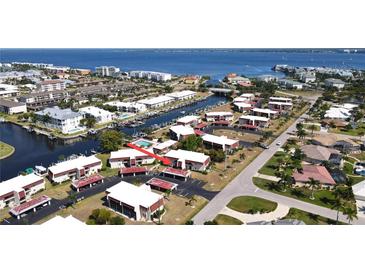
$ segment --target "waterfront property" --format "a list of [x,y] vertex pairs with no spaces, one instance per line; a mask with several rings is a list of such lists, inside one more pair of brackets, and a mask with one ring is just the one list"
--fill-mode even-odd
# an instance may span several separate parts
[[112,101],[114,102],[109,102],[105,103],[105,105],[114,106],[116,106],[120,112],[126,112],[137,113],[146,111],[147,109],[146,105],[141,103],[135,102],[128,102]]
[[[152,157],[146,154],[134,149],[123,149],[121,150],[111,152],[110,158],[109,159],[109,163],[111,168],[133,167],[135,166],[147,164],[151,164],[156,160]],[[148,149],[148,151],[152,153],[152,149]]]
[[303,167],[301,171],[297,171],[293,173],[293,177],[295,181],[296,185],[301,186],[306,185],[310,179],[311,178],[315,179],[313,180],[318,180],[321,185],[325,185],[331,187],[337,184],[328,171],[325,166],[309,165],[303,165]]
[[172,75],[168,73],[159,72],[147,71],[132,71],[128,74],[133,78],[140,78],[155,81],[162,81],[164,82],[172,79]]
[[8,100],[0,99],[0,112],[2,112],[10,115],[12,114],[16,114],[23,113],[27,112],[27,109],[26,104],[18,102]]
[[206,121],[210,122],[219,121],[232,121],[233,119],[233,114],[232,112],[228,112],[218,111],[216,112],[207,112],[205,115]]
[[161,107],[168,104],[172,103],[175,99],[171,97],[163,95],[161,96],[150,98],[140,100],[137,102],[146,105],[147,108],[156,108]]
[[246,115],[242,115],[239,119],[239,124],[242,128],[243,127],[247,128],[251,126],[255,128],[262,127],[268,127],[270,122],[270,119],[266,117],[258,116]]
[[170,131],[170,138],[173,140],[180,141],[186,138],[191,135],[195,135],[194,129],[193,128],[189,126],[178,125],[176,126],[172,126],[169,131]]
[[83,130],[84,129],[80,126],[80,122],[83,118],[82,113],[72,111],[71,109],[61,109],[58,107],[54,107],[52,108],[47,108],[41,111],[35,112],[35,114],[37,117],[37,121],[47,127],[59,130],[64,134],[68,134]]
[[51,198],[45,195],[42,195],[42,196],[32,199],[21,204],[10,209],[9,213],[14,216],[18,219],[20,219],[23,214],[25,214],[30,211],[35,212],[39,209],[47,205],[51,205]]
[[107,189],[106,192],[106,198],[108,206],[113,210],[131,219],[139,221],[151,221],[154,213],[164,208],[164,199],[162,195],[152,192],[149,186],[144,185],[138,186],[133,185],[123,181],[114,186]]
[[201,122],[201,120],[200,116],[191,115],[189,116],[185,116],[177,120],[177,125],[181,125],[186,126],[188,125],[193,126],[193,127]]
[[202,153],[190,151],[180,149],[178,150],[171,150],[164,156],[167,158],[171,161],[171,165],[178,168],[190,170],[205,171],[208,166],[209,166],[210,162],[210,157]]
[[49,80],[43,81],[38,84],[37,85],[38,90],[41,92],[47,92],[59,90],[63,90],[66,88],[65,81],[60,80],[56,79],[57,80]]
[[184,91],[174,92],[167,94],[167,96],[174,98],[176,100],[186,100],[194,98],[196,96],[196,92],[189,90],[182,90]]
[[76,181],[72,182],[71,187],[78,192],[86,188],[90,188],[97,184],[103,183],[104,181],[104,177],[99,174],[94,174],[86,178]]
[[85,116],[86,117],[94,117],[97,123],[107,123],[112,121],[114,117],[114,115],[113,113],[97,107],[91,106],[87,106],[89,107],[84,107],[79,109],[79,112],[83,113]]
[[45,184],[44,179],[40,176],[39,176],[32,173],[27,175],[21,175],[0,183],[0,209],[4,208],[5,206],[14,207],[29,200],[31,196],[45,188]]
[[120,69],[116,67],[112,66],[99,66],[101,67],[96,67],[95,70],[96,74],[103,77],[108,76],[115,76],[116,73],[120,72]]
[[224,136],[217,136],[210,134],[205,134],[202,136],[203,142],[207,148],[215,149],[219,149],[225,151],[231,152],[239,147],[239,141],[237,140],[230,139]]
[[101,160],[93,155],[88,157],[84,156],[80,156],[74,159],[64,161],[56,164],[52,166],[48,167],[48,176],[49,180],[56,183],[60,183],[68,180],[72,181],[82,179],[91,175],[95,174],[101,170],[102,164]]

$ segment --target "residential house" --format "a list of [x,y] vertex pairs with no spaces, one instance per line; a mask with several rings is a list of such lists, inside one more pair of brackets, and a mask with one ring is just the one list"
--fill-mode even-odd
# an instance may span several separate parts
[[170,131],[170,138],[173,140],[180,141],[191,135],[195,135],[194,129],[191,127],[190,126],[176,125],[177,126],[172,126],[169,131]]
[[204,145],[208,148],[213,149],[219,149],[225,151],[231,152],[239,147],[239,141],[237,140],[230,139],[225,136],[218,136],[210,134],[204,134],[202,137]]
[[210,157],[202,153],[184,150],[178,149],[180,150],[171,150],[164,156],[167,158],[172,162],[172,167],[176,167],[178,168],[190,170],[205,171],[208,166],[209,166],[210,162]]
[[241,127],[248,128],[268,127],[270,123],[270,119],[266,117],[249,115],[242,115],[239,119],[239,124]]
[[0,99],[0,112],[2,112],[10,115],[12,114],[16,114],[23,113],[27,112],[27,109],[26,104],[18,102],[8,100]]
[[195,126],[201,122],[201,120],[200,116],[192,115],[188,115],[190,116],[185,116],[177,120],[177,125],[190,126]]
[[[154,158],[144,153],[134,149],[121,149],[123,150],[113,151],[111,152],[109,160],[110,167],[113,168],[131,167],[148,164],[152,164],[155,160]],[[146,149],[150,152],[153,153],[152,149]]]
[[332,187],[336,185],[336,183],[329,172],[328,171],[325,166],[311,165],[303,165],[303,169],[301,171],[297,171],[293,173],[293,178],[296,184],[297,185],[302,186],[307,184],[311,177],[315,180],[318,180],[321,185]]
[[114,117],[114,115],[113,113],[97,107],[91,106],[87,106],[89,107],[84,107],[79,109],[79,112],[83,113],[85,116],[86,117],[94,117],[97,123],[107,123],[112,121]]
[[321,164],[324,162],[330,161],[331,157],[331,155],[333,160],[334,159],[332,155],[341,155],[339,154],[341,153],[337,150],[317,145],[305,145],[301,147],[302,152],[306,155],[305,156],[304,160],[307,162],[314,164]]

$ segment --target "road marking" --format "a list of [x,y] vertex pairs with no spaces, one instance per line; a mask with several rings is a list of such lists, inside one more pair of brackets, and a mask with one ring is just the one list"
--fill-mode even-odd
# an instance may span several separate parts
[[260,188],[256,188],[254,192],[256,193],[259,189]]

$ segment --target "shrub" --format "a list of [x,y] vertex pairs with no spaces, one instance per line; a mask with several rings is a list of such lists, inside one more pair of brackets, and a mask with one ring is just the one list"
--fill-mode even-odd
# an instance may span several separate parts
[[125,219],[119,216],[115,216],[115,217],[110,218],[110,225],[124,225],[125,223]]

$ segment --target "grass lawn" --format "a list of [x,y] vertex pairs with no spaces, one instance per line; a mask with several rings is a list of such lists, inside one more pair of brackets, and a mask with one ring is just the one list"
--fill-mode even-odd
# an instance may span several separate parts
[[[278,183],[268,180],[262,179],[254,176],[253,181],[256,186],[262,189],[285,196],[300,200],[320,206],[328,208],[332,208],[332,205],[335,199],[334,194],[330,190],[320,189],[314,191],[314,195],[315,199],[313,200],[310,199],[311,194],[311,190],[307,188],[303,187],[297,188],[288,188],[286,192],[284,192],[277,188]],[[356,206],[353,202],[352,205],[355,209]]]
[[342,129],[337,128],[331,129],[328,131],[331,132],[336,133],[349,135],[352,136],[360,136],[360,133],[364,133],[365,131],[365,123],[360,123],[358,127],[354,129],[350,129],[348,130],[345,128],[340,128]]
[[230,209],[244,213],[254,213],[258,212],[263,213],[270,212],[275,210],[277,206],[277,203],[264,199],[256,197],[250,196],[238,196],[240,197],[236,197],[229,202],[227,206]]
[[259,170],[259,173],[267,175],[275,176],[275,172],[277,171],[277,160],[282,157],[282,156],[286,154],[283,152],[276,152],[272,158],[266,162],[264,166]]
[[225,215],[223,214],[218,214],[214,220],[219,224],[217,225],[241,225],[242,223],[241,221],[237,219],[230,216]]
[[107,177],[118,175],[119,169],[117,168],[113,169],[108,166],[108,159],[110,158],[110,154],[105,153],[105,154],[100,153],[95,156],[98,158],[102,161],[102,170],[99,172],[102,176]]
[[14,153],[15,149],[14,147],[5,143],[0,141],[0,159],[3,159],[10,156]]
[[[295,208],[290,208],[289,213],[283,218],[286,219],[295,219],[303,221],[305,224],[310,225],[332,225],[336,224],[336,221],[322,216],[311,213]],[[345,224],[340,222],[339,222],[339,224]]]
[[343,167],[343,171],[348,175],[352,175],[353,173],[353,165],[350,163],[349,162],[345,162]]
[[[310,130],[310,133],[312,129],[310,127],[312,126],[308,124],[304,124],[303,127],[306,129]],[[320,126],[316,125],[315,126],[314,131],[320,131]]]
[[36,194],[35,197],[46,195],[52,198],[59,199],[63,199],[68,197],[71,190],[71,182],[69,181],[62,183],[54,185],[53,185],[49,182],[47,178],[45,178],[46,185],[46,189]]

